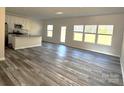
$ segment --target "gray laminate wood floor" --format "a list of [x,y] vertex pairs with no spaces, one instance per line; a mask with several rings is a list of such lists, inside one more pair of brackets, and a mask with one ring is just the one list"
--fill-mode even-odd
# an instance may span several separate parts
[[54,86],[58,85],[65,86],[80,86],[78,85],[85,86],[97,86],[99,85],[106,86],[113,85],[111,86],[118,85],[122,85],[122,78],[121,69],[120,65],[119,58],[105,55],[84,50],[81,50],[73,48],[67,47],[63,45],[59,45],[50,43],[46,43],[44,42],[42,47],[31,48],[27,49],[15,50],[8,48],[6,48],[6,61],[0,62],[0,85],[29,85]]

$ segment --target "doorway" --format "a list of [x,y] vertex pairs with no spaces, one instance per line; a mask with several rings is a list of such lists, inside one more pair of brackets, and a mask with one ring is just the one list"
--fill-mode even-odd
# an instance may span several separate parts
[[60,41],[61,43],[65,43],[66,35],[66,26],[61,26],[61,32]]

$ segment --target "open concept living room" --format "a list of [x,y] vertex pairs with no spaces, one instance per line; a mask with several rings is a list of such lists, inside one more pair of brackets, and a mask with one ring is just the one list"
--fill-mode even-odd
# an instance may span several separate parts
[[5,7],[7,8],[1,7],[0,10],[0,85],[3,86],[123,86],[124,74],[124,20],[123,22],[124,16],[124,7]]

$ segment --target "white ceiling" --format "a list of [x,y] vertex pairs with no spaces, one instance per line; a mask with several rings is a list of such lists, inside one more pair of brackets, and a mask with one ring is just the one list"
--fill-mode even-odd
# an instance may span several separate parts
[[[7,7],[6,9],[6,13],[9,14],[17,15],[22,16],[34,18],[41,20],[39,19],[46,19],[57,18],[68,17],[83,16],[101,15],[111,14],[124,13],[124,7],[120,8],[122,7],[115,8],[115,7],[108,8],[107,6],[106,8],[104,7],[98,8],[100,7]],[[61,15],[57,15],[56,12],[62,12],[65,13]]]

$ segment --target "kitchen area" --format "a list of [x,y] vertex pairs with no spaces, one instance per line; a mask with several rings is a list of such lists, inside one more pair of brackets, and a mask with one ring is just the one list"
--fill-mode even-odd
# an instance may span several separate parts
[[[33,35],[29,29],[25,29],[25,24],[22,23],[21,25],[20,23],[16,21],[17,22],[13,22],[13,27],[12,25],[11,27],[12,22],[10,25],[9,22],[6,22],[5,25],[5,45],[10,47],[14,49],[14,50],[28,48],[41,46],[42,44],[42,38],[40,33],[36,34],[33,33]],[[39,31],[41,30],[40,28]],[[18,21],[20,21],[19,19]]]

